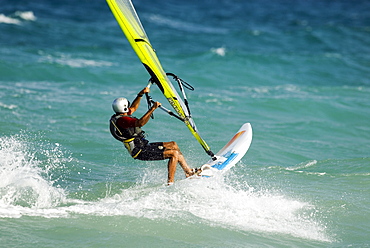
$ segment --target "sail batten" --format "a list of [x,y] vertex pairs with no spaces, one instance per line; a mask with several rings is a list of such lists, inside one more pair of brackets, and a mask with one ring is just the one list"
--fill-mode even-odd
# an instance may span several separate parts
[[213,156],[209,146],[200,136],[196,126],[185,104],[173,86],[162,67],[162,66],[149,40],[147,35],[135,10],[131,0],[106,0],[117,21],[129,42],[146,69],[162,92],[168,101],[179,116],[184,119],[185,124],[196,139],[210,156]]

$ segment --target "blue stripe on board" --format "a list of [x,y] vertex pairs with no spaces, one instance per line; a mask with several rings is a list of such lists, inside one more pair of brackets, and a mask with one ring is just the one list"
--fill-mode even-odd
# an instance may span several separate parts
[[225,169],[224,168],[233,161],[238,154],[239,153],[231,153],[227,160],[222,163],[215,164],[214,166],[211,167],[218,169],[219,170]]

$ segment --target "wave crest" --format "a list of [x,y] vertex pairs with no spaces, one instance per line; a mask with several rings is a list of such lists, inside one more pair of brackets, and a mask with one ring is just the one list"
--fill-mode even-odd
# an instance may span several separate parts
[[[65,201],[65,195],[64,190],[53,185],[52,174],[53,169],[60,167],[63,162],[60,159],[60,149],[59,144],[55,144],[54,148],[48,150],[34,151],[29,143],[26,142],[21,135],[17,135],[9,137],[0,137],[0,216],[5,217],[19,217],[23,215],[24,210],[28,212],[31,209],[39,209],[52,208],[60,204]],[[46,156],[46,159],[42,161],[37,157]]]
[[37,18],[32,11],[16,11],[13,15],[7,16],[3,14],[0,14],[0,25],[1,23],[8,24],[20,25],[22,24],[22,20],[27,21],[36,21],[37,19]]

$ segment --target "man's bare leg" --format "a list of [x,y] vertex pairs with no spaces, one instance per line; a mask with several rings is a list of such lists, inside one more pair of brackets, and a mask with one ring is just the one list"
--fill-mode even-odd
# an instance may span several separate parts
[[177,163],[178,162],[176,158],[175,157],[171,157],[170,159],[169,157],[168,166],[168,179],[167,181],[168,185],[173,184],[174,182],[175,175]]
[[[164,147],[166,148],[165,153],[166,153],[170,156],[175,156],[177,161],[180,165],[185,173],[185,176],[188,177],[194,174],[194,173],[190,167],[188,165],[176,142],[172,141],[173,142],[164,142]],[[172,155],[169,155],[170,154]],[[170,161],[169,162],[170,164]]]

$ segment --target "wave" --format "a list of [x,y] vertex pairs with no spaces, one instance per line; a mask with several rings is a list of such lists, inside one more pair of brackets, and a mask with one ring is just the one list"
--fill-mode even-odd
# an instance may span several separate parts
[[[38,151],[33,150],[30,145],[23,138],[26,136],[18,135],[8,137],[0,137],[0,217],[20,217],[25,214],[30,215],[36,214],[34,210],[41,211],[56,207],[66,200],[66,196],[64,190],[59,187],[55,187],[53,184],[55,180],[51,179],[53,168],[61,167],[62,161],[59,148],[59,144],[55,144],[55,148],[41,150],[42,154]],[[44,161],[38,159],[38,156],[45,156]]]
[[[184,223],[193,223],[194,220],[207,226],[217,226],[228,229],[250,232],[265,232],[285,234],[297,237],[327,242],[331,240],[325,235],[325,226],[316,220],[314,216],[317,211],[311,204],[292,199],[285,196],[264,191],[257,192],[250,188],[242,185],[238,189],[227,184],[223,178],[217,178],[201,180],[182,180],[170,187],[142,182],[124,189],[120,193],[95,201],[90,201],[68,198],[64,190],[53,185],[53,181],[42,175],[48,174],[48,169],[41,169],[39,160],[33,154],[25,151],[25,145],[16,138],[1,138],[0,160],[1,164],[0,203],[0,217],[17,218],[24,216],[38,216],[48,218],[69,218],[77,215],[110,216],[126,216],[156,220],[174,221]],[[60,166],[60,162],[52,158],[47,164],[51,167]],[[59,149],[57,145],[49,154],[54,154]]]
[[57,64],[64,65],[74,68],[95,67],[109,67],[113,65],[114,65],[114,63],[106,61],[99,61],[90,59],[80,58],[74,58],[70,55],[66,54],[53,55],[41,53],[42,56],[39,60],[39,62],[44,62],[53,63]]
[[[195,220],[205,226],[217,226],[223,228],[245,232],[270,233],[277,233],[300,238],[330,242],[332,241],[326,234],[326,226],[318,220],[316,207],[309,203],[293,199],[279,193],[274,193],[267,190],[257,190],[248,186],[243,180],[238,183],[238,178],[230,178],[222,176],[206,179],[193,180],[187,179],[178,181],[172,186],[158,185],[157,179],[163,171],[144,170],[145,177],[133,185],[124,186],[117,192],[111,193],[109,183],[100,181],[98,185],[106,184],[107,194],[101,197],[86,197],[93,200],[84,200],[83,194],[79,194],[80,186],[73,188],[72,179],[63,178],[67,187],[77,193],[68,195],[65,190],[57,182],[56,174],[61,174],[66,163],[72,159],[63,152],[59,144],[52,144],[42,145],[38,142],[28,142],[35,138],[25,135],[17,135],[0,138],[0,200],[0,217],[11,218],[18,218],[24,216],[37,216],[47,218],[68,218],[83,215],[88,215],[105,217],[118,216],[127,216],[152,220],[162,220],[193,224]],[[90,190],[89,194],[96,194]],[[233,181],[232,185],[227,181]]]
[[226,51],[227,51],[225,47],[221,47],[217,48],[213,48],[212,47],[211,52],[220,56],[223,57],[226,55]]
[[13,104],[8,105],[1,102],[0,103],[0,107],[11,110],[18,108],[18,106]]
[[153,14],[149,16],[150,21],[155,23],[176,29],[194,33],[199,33],[199,32],[203,33],[216,34],[225,34],[227,33],[227,29],[221,28],[208,27],[193,23],[171,19],[165,17],[160,15],[155,15]]
[[13,24],[20,25],[21,23],[22,22],[18,19],[6,16],[4,14],[0,14],[0,23],[9,24]]
[[80,214],[102,216],[128,216],[156,220],[179,221],[183,223],[191,223],[195,220],[203,225],[218,226],[226,229],[253,232],[264,232],[285,234],[301,238],[330,242],[325,233],[325,227],[314,220],[315,208],[307,203],[290,199],[282,195],[275,195],[268,192],[253,192],[253,190],[238,190],[224,183],[222,179],[207,179],[205,180],[183,180],[170,187],[162,186],[151,187],[139,185],[126,189],[112,197],[105,198],[97,202],[86,202],[63,208],[61,212],[68,212],[72,214]]
[[316,175],[321,176],[326,175],[332,177],[366,177],[370,174],[364,165],[369,163],[370,158],[366,157],[361,158],[336,159],[315,160],[312,160],[300,163],[299,165],[283,168],[288,171],[292,171],[298,173],[303,173],[307,175]]
[[286,168],[286,170],[293,171],[295,171],[311,167],[317,164],[317,160],[313,160],[311,161],[305,162],[300,164],[296,166]]
[[13,14],[14,15],[9,16],[3,15],[5,14],[0,14],[0,23],[9,24],[21,25],[22,24],[22,20],[27,21],[36,21],[37,19],[37,18],[32,11],[18,11]]
[[37,18],[32,11],[17,11],[16,13],[15,11],[15,16],[17,16],[24,20],[29,21],[36,21],[37,19]]

